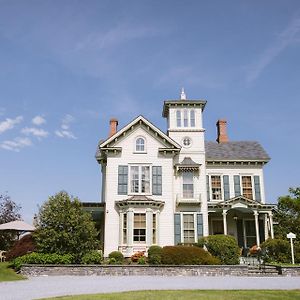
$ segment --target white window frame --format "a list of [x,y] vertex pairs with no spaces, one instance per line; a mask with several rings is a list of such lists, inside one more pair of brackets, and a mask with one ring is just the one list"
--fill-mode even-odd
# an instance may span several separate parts
[[[192,128],[196,127],[196,111],[194,109],[190,109],[189,118],[190,116],[190,127]],[[194,115],[194,117],[192,120],[192,111]],[[192,121],[193,119],[194,121],[193,125],[192,126]]]
[[[181,195],[182,193],[182,198],[185,199],[194,199],[195,197],[195,187],[194,176],[194,172],[182,172],[182,180],[181,187],[182,191]],[[190,173],[192,174],[192,178],[193,192],[193,196],[191,197],[185,197],[184,195],[184,191],[183,187],[184,183],[184,177],[183,179],[184,174],[187,174],[185,173]]]
[[[132,233],[133,237],[132,235],[133,244],[137,245],[138,243],[138,245],[142,244],[146,244],[147,238],[147,233],[148,227],[147,220],[147,216],[146,212],[134,212],[133,215],[133,231]],[[145,227],[143,228],[135,228],[135,216],[138,215],[143,215],[145,219]],[[136,229],[140,229],[145,230],[145,241],[135,241],[134,238],[135,237],[134,230]],[[138,234],[140,235],[136,235],[140,237],[143,235]]]
[[197,238],[198,234],[197,229],[197,213],[193,212],[184,212],[180,214],[181,224],[181,243],[184,243],[184,215],[193,215],[194,225],[194,243],[197,243]]
[[[146,140],[143,136],[139,136],[137,137],[136,137],[134,145],[134,153],[146,153]],[[139,145],[137,144],[139,140],[143,140],[144,142],[144,149],[142,150],[138,150],[137,147],[141,145]]]
[[182,126],[182,111],[180,110],[176,110],[176,126],[177,128],[181,128]]
[[[209,176],[209,180],[210,182],[209,187],[210,191],[209,192],[211,201],[216,202],[223,201],[224,197],[223,184],[223,176],[220,174],[210,174]],[[212,181],[211,177],[213,176],[220,176],[221,182],[221,199],[218,200],[214,199],[213,200],[212,185]]]
[[241,195],[244,196],[243,189],[242,177],[251,177],[251,181],[252,195],[252,200],[255,200],[255,196],[254,181],[254,175],[252,174],[239,174],[240,176],[240,185]]
[[[152,193],[152,166],[148,164],[129,164],[129,174],[128,178],[129,182],[128,187],[129,185],[129,194],[134,195],[140,194],[145,195],[151,195]],[[142,167],[149,167],[149,192],[143,192],[141,191],[142,183]],[[138,167],[138,192],[132,191],[132,167]]]

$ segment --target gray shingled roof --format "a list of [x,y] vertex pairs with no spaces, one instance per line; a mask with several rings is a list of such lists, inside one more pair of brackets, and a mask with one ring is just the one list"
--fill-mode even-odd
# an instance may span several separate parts
[[223,143],[219,143],[208,141],[205,142],[206,158],[207,161],[212,160],[254,160],[267,161],[271,159],[263,148],[258,142],[252,141],[238,141]]
[[184,160],[179,164],[182,165],[189,165],[193,166],[195,165],[199,165],[199,164],[195,162],[189,157],[185,157]]

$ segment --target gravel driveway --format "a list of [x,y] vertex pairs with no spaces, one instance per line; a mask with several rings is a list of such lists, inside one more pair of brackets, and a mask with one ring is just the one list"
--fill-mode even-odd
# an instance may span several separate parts
[[27,280],[10,282],[0,282],[0,300],[21,300],[36,299],[44,297],[50,297],[66,295],[102,293],[136,290],[173,289],[268,289],[300,289],[300,277],[234,277],[230,276],[222,277],[172,277],[150,276],[143,276],[143,278],[135,276],[42,276],[38,277],[31,277]]

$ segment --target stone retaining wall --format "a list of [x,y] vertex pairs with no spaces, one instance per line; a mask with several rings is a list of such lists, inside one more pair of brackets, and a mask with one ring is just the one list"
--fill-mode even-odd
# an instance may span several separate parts
[[277,271],[278,269],[279,274],[283,275],[284,276],[300,276],[300,267],[292,267],[294,266],[288,267],[276,266]]
[[132,275],[139,276],[151,276],[155,275],[162,276],[245,276],[248,272],[248,267],[239,265],[233,266],[166,266],[152,266],[130,265],[122,265],[124,266],[116,265],[23,265],[20,273],[26,276],[57,275],[90,275],[109,276],[113,275],[124,276],[128,276]]

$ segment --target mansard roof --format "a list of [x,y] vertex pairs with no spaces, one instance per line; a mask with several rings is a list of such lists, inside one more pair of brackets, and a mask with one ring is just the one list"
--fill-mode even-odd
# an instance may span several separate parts
[[232,141],[224,143],[219,143],[210,141],[206,141],[205,144],[206,157],[206,161],[256,161],[267,162],[271,159],[263,148],[258,142],[254,141]]

